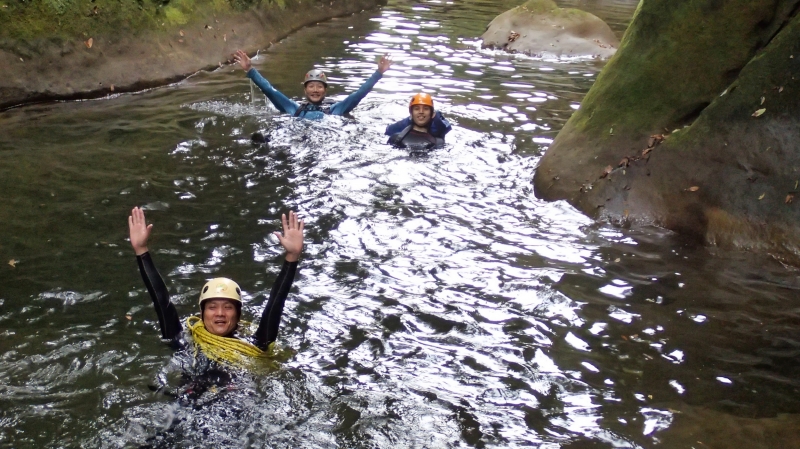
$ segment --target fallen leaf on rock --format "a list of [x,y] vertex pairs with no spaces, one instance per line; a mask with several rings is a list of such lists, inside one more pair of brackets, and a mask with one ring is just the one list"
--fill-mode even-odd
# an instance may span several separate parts
[[614,261],[615,263],[619,263],[621,260],[620,258],[616,258]]
[[212,29],[214,28],[209,25],[207,23],[205,26],[205,29]]
[[613,171],[613,167],[610,165],[608,165],[603,171],[600,177],[601,179],[604,178]]
[[128,314],[124,317],[128,320],[132,320],[132,316],[129,314]]
[[785,199],[785,204],[791,204],[793,201],[794,195],[792,194],[787,194],[786,198]]
[[686,189],[686,190],[691,192],[695,192],[699,190],[699,186],[692,186]]
[[183,39],[179,39],[178,41],[179,43],[183,43],[185,41]]
[[13,259],[12,259],[7,263],[13,268],[15,268],[16,264],[20,261]]
[[87,48],[92,48],[93,42],[93,38],[90,38],[84,42]]
[[765,108],[763,108],[756,110],[752,115],[752,117],[758,117],[762,115],[763,115],[766,110]]
[[784,89],[783,86],[780,86],[778,90],[778,93],[781,93],[783,90]]
[[183,30],[179,30],[179,33],[181,37],[185,36],[185,34]]
[[112,83],[110,86],[110,91],[113,92],[114,92],[115,88],[115,87]]
[[23,62],[24,62],[23,58],[20,58],[20,61]]
[[516,41],[520,36],[520,34],[512,30],[511,30],[507,39],[508,42],[510,43]]
[[652,148],[648,148],[642,151],[642,156],[646,156],[648,154],[652,151]]
[[628,157],[624,157],[619,163],[618,166],[621,167],[626,167],[629,165],[630,161]]
[[760,105],[763,105],[765,101],[765,97],[763,95],[760,100]]
[[227,39],[227,35],[225,34],[223,34],[223,41],[225,41],[226,43]]
[[758,200],[762,200],[765,196],[765,193],[762,193],[758,198]]

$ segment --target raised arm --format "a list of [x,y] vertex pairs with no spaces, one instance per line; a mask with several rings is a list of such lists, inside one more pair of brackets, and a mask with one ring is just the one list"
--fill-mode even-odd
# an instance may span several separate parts
[[128,220],[130,240],[135,253],[141,276],[151,298],[158,317],[162,338],[177,342],[182,332],[182,327],[176,309],[170,301],[167,289],[150,256],[147,245],[153,225],[147,225],[142,208],[134,207]]
[[280,273],[271,290],[270,295],[264,310],[257,330],[253,337],[255,344],[263,349],[267,348],[269,344],[276,340],[285,302],[291,288],[296,272],[303,245],[303,233],[304,225],[303,221],[299,220],[295,212],[290,211],[288,219],[286,215],[282,215],[283,234],[275,232],[286,252],[285,260]]
[[334,104],[331,108],[331,115],[344,115],[352,111],[359,103],[371,90],[382,77],[384,73],[388,70],[393,62],[389,55],[384,55],[378,64],[378,68],[371,77],[367,79],[357,91],[351,94],[343,100]]
[[300,105],[293,101],[276,89],[253,67],[250,58],[242,50],[238,50],[234,55],[234,61],[238,63],[246,72],[246,76],[252,80],[261,90],[275,107],[281,112],[290,114],[294,114]]

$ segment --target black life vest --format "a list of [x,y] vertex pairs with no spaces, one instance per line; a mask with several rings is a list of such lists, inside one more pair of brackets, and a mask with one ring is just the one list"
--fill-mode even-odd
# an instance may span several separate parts
[[312,103],[308,101],[304,101],[300,103],[300,107],[296,110],[293,116],[296,117],[301,117],[307,111],[318,111],[322,112],[327,115],[331,115],[331,107],[337,102],[334,100],[325,98],[319,103]]
[[395,134],[390,137],[387,143],[396,147],[409,149],[413,152],[424,151],[428,151],[435,148],[442,148],[444,145],[444,138],[435,137],[428,133],[413,132],[413,125],[410,125],[400,132]]

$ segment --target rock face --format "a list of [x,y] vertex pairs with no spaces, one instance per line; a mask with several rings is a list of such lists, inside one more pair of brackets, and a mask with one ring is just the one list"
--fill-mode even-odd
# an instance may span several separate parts
[[589,215],[620,223],[654,224],[699,237],[712,244],[765,250],[800,263],[800,50],[800,0],[643,0],[616,54],[603,69],[592,89],[543,157],[533,179],[537,196],[550,200],[564,199]]
[[33,2],[5,1],[0,10],[0,110],[22,104],[46,100],[100,97],[113,92],[133,91],[174,82],[200,70],[214,68],[225,62],[237,48],[253,53],[299,28],[337,16],[349,14],[384,4],[386,0],[280,0],[271,2],[258,0],[141,0],[137,2],[110,0],[48,0]]
[[491,22],[482,36],[484,48],[496,48],[533,55],[564,57],[587,56],[607,58],[614,54],[620,43],[608,25],[596,16],[580,10],[569,8],[560,8],[551,0],[529,0],[529,1],[498,16]]

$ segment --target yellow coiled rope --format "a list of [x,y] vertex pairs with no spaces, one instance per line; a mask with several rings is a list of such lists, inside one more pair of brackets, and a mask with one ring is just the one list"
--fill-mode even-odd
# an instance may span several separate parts
[[[235,338],[220,337],[209,332],[205,327],[201,319],[196,316],[192,316],[187,319],[187,325],[195,345],[195,359],[200,351],[208,358],[218,363],[256,373],[269,371],[278,367],[277,362],[274,358],[273,343],[269,345],[268,350],[264,351],[248,342]],[[250,322],[240,321],[239,328],[249,330]]]

